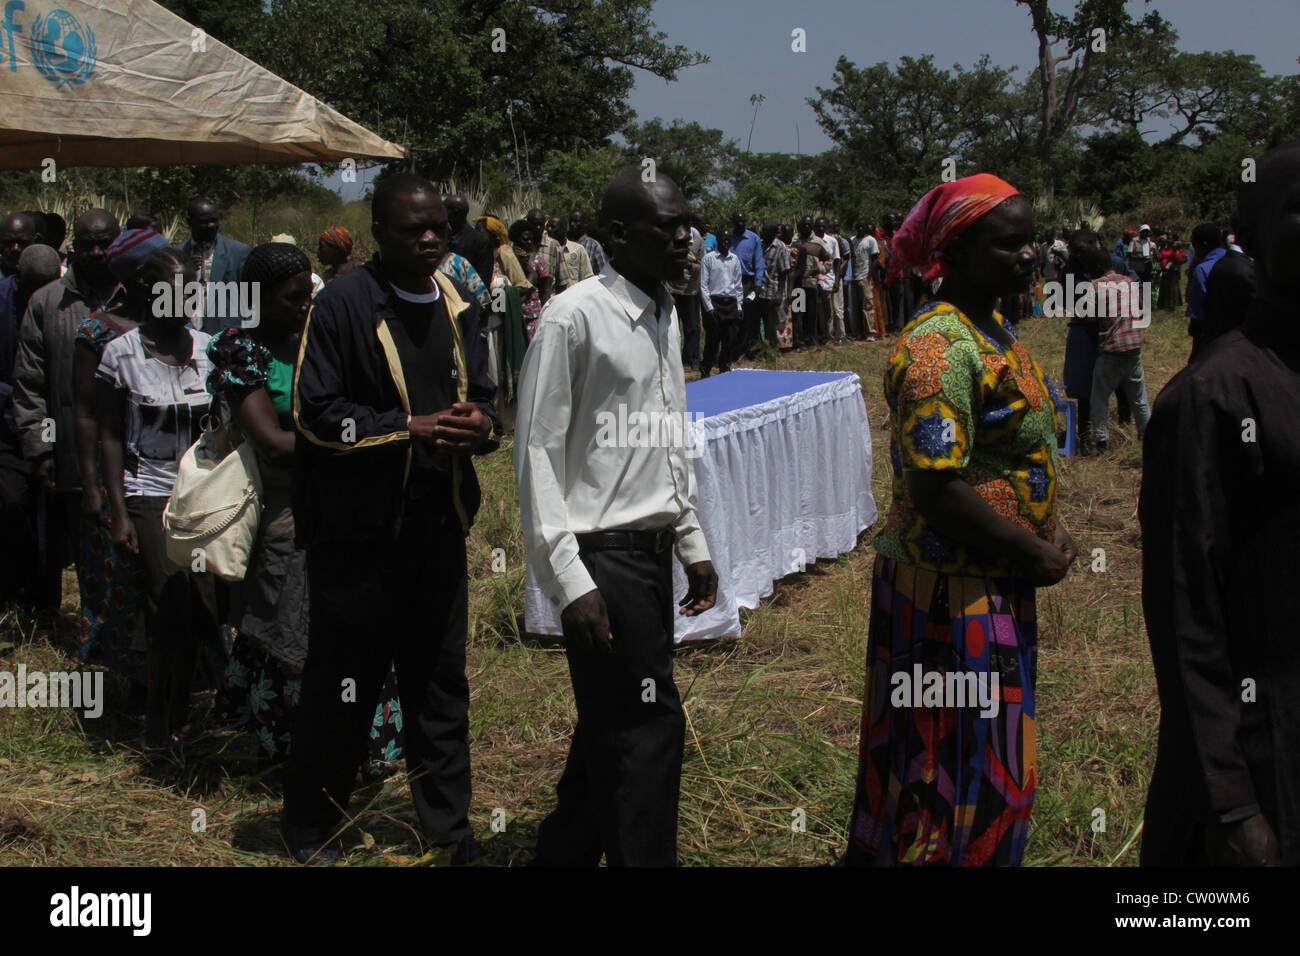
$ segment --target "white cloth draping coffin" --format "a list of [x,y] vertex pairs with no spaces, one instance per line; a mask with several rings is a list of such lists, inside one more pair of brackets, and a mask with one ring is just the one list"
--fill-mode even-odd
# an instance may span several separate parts
[[[738,370],[687,387],[688,407],[695,412],[691,391],[707,382],[714,391],[730,378],[741,397],[754,384],[790,383],[790,393],[693,421],[694,441],[700,453],[695,462],[701,522],[720,581],[717,605],[698,617],[676,617],[675,641],[740,636],[739,607],[756,608],[761,599],[773,593],[775,581],[822,558],[834,557],[855,548],[859,533],[873,524],[878,514],[871,489],[872,451],[870,432],[859,377],[853,373],[793,373],[758,370]],[[539,590],[530,568],[526,583],[525,624],[529,633],[560,635],[559,612]],[[679,601],[686,593],[685,573],[674,559],[674,591]],[[749,376],[786,376],[785,380],[755,379]]]

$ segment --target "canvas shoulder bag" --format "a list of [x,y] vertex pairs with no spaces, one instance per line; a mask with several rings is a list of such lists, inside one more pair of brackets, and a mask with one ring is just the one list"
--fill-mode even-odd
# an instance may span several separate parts
[[199,567],[229,581],[243,580],[257,536],[262,504],[262,484],[254,447],[231,426],[206,429],[180,460],[174,489],[162,516],[169,560],[182,567]]

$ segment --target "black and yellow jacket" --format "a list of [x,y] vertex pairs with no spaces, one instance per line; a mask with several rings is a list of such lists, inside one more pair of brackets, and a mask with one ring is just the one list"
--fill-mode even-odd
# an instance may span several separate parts
[[[401,526],[405,484],[411,468],[408,392],[388,322],[392,320],[391,290],[377,258],[332,283],[316,297],[302,334],[293,388],[293,413],[297,436],[294,465],[294,513],[297,544],[303,548],[328,543],[395,540]],[[487,373],[488,342],[477,302],[462,284],[438,272],[440,317],[452,323],[456,362],[450,390],[461,401],[471,401],[495,422],[495,385]],[[467,535],[482,496],[470,458],[452,457],[452,498],[446,503]],[[491,451],[497,444],[490,440],[479,453]]]

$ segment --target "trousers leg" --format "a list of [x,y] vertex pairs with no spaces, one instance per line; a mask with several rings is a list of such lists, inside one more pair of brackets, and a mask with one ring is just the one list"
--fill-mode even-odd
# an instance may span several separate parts
[[1143,439],[1151,415],[1146,392],[1144,371],[1140,349],[1127,354],[1132,356],[1126,370],[1125,378],[1121,381],[1120,386],[1131,408],[1139,439]]
[[720,343],[719,336],[719,323],[716,309],[703,311],[702,320],[704,331],[704,348],[701,363],[702,371],[709,372],[714,368],[718,361]]
[[735,355],[733,361],[743,355],[747,357],[757,344],[759,336],[759,304],[757,299],[751,300],[744,297],[741,304],[741,321]]
[[538,861],[550,864],[593,864],[603,851],[609,866],[670,866],[676,863],[677,818],[685,721],[672,672],[672,611],[671,553],[653,554],[631,551],[585,552],[581,558],[607,602],[614,648],[608,655],[565,641],[578,716],[566,771],[557,789],[558,805],[539,830]]
[[774,299],[759,299],[761,321],[766,340],[773,349],[779,349],[778,330],[778,317],[779,303]]
[[377,699],[393,655],[392,593],[382,585],[386,570],[379,550],[332,546],[309,550],[309,643],[298,708],[294,716],[290,761],[285,783],[284,810],[290,840],[295,846],[324,842],[336,828],[364,753]]
[[723,371],[728,371],[738,355],[741,315],[738,305],[734,299],[726,298],[714,298],[719,345],[718,356],[718,366]]
[[445,533],[414,533],[399,540],[392,567],[396,585],[392,599],[403,609],[395,615],[397,680],[402,709],[407,763],[415,807],[426,839],[434,846],[451,845],[470,834],[469,812],[471,793],[469,737],[469,688],[465,672],[468,621],[465,540],[457,525]]
[[812,345],[817,322],[818,302],[818,289],[802,287],[795,291],[795,296],[792,302],[792,318],[794,337],[794,343],[796,347],[806,348]]
[[31,467],[23,458],[16,438],[0,435],[0,538],[6,543],[0,549],[0,601],[6,602],[29,596],[34,584],[33,566],[37,547],[32,501],[29,492]]
[[700,340],[699,299],[697,294],[674,294],[674,300],[681,325],[683,348],[683,365],[689,367],[700,364]]
[[1091,396],[1091,423],[1094,442],[1104,442],[1108,440],[1109,408],[1109,398],[1119,383],[1117,374],[1121,367],[1114,354],[1102,352],[1096,356],[1093,374],[1093,382]]
[[719,324],[720,346],[720,368],[724,371],[729,371],[732,365],[739,357],[741,346],[741,322],[739,317],[723,318]]

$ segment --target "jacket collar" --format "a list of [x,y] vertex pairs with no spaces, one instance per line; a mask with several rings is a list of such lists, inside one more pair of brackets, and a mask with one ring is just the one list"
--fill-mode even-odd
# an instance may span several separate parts
[[[360,269],[367,273],[374,287],[374,292],[378,299],[378,306],[392,310],[394,301],[397,297],[393,292],[385,273],[382,260],[377,251],[370,259],[361,265]],[[469,302],[461,298],[455,289],[450,278],[439,270],[433,275],[442,293],[437,303],[445,305],[451,317],[456,318],[469,306]]]

